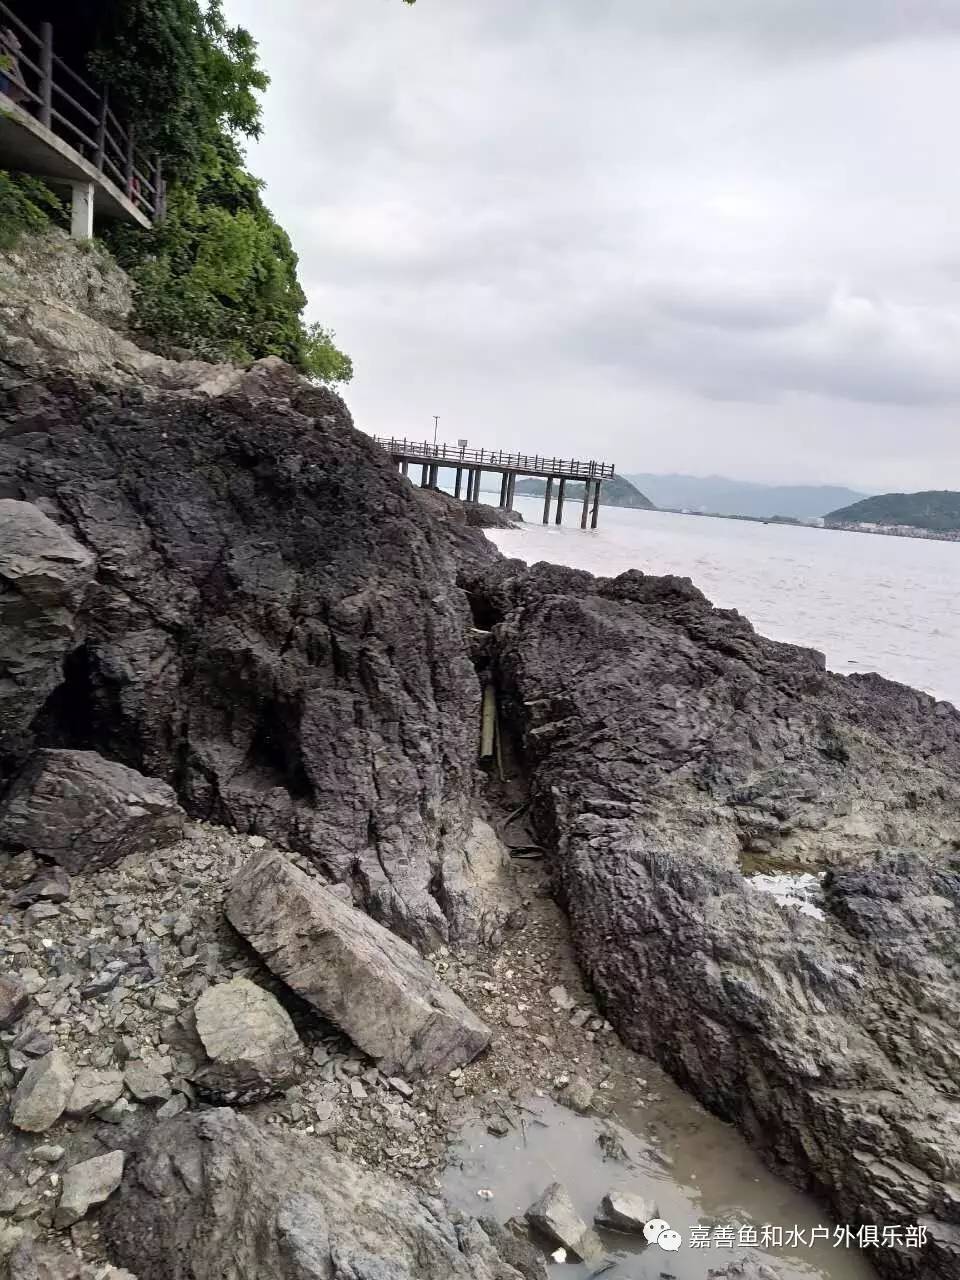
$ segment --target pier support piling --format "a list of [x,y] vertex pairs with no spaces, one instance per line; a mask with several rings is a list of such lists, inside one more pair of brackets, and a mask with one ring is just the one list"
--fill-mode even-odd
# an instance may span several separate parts
[[499,506],[502,510],[508,506],[509,477],[508,472],[503,472],[500,491]]
[[430,466],[429,473],[429,487],[438,488],[439,469],[439,465],[435,463]]
[[401,463],[401,472],[404,477],[407,477],[409,473],[409,462],[405,460]]
[[421,479],[421,487],[424,488],[428,487],[429,467],[425,462],[422,466]]
[[549,477],[546,481],[545,492],[545,498],[543,514],[543,525],[549,525],[550,519],[550,509],[553,486],[553,478]]
[[598,521],[602,482],[596,479],[594,490],[594,499],[592,511],[591,528],[595,530],[598,526]]
[[461,497],[463,474],[463,467],[461,466],[456,467],[455,482],[454,497],[458,499]]
[[516,480],[516,473],[510,473],[508,479],[507,510],[513,510]]
[[557,504],[556,511],[555,524],[559,526],[562,524],[563,508],[565,496],[566,483],[566,479],[562,477],[559,481]]
[[584,483],[584,494],[581,515],[581,529],[586,529],[587,527],[591,493],[591,480],[587,479]]

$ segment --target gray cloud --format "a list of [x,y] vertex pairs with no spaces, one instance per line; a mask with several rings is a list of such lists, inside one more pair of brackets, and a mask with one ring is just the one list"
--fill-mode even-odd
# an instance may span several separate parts
[[628,469],[720,471],[761,479],[831,479],[880,487],[960,485],[960,443],[953,425],[960,402],[960,178],[953,155],[960,6],[951,0],[538,0],[420,0],[413,10],[395,0],[274,0],[267,15],[255,0],[228,0],[228,13],[254,30],[273,83],[266,99],[266,132],[250,159],[299,252],[313,316],[333,325],[359,368],[349,397],[359,424],[370,430],[426,431],[437,412],[448,435],[499,446],[603,453]]

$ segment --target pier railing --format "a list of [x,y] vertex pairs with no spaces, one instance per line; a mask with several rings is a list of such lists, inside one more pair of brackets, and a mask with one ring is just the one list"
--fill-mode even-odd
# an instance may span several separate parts
[[493,469],[504,469],[518,473],[539,474],[575,479],[608,478],[615,474],[614,465],[596,461],[585,461],[538,455],[531,455],[484,449],[470,449],[465,447],[376,436],[375,441],[396,458],[412,461],[437,462],[451,466],[465,465]]
[[[146,158],[136,149],[134,127],[124,128],[110,107],[107,88],[98,89],[88,83],[64,62],[55,52],[52,25],[46,22],[40,23],[37,31],[31,30],[0,0],[0,28],[7,26],[20,38],[22,49],[16,58],[25,86],[18,85],[26,100],[22,105],[34,114],[42,125],[63,139],[120,188],[131,202],[153,221],[161,220],[165,210],[165,184],[159,158]],[[9,75],[0,61],[0,76]],[[0,46],[1,61],[7,52]]]

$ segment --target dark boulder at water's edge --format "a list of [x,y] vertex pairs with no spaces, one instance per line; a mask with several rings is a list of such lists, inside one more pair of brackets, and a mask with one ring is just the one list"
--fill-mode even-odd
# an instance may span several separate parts
[[[960,872],[960,714],[954,707],[878,677],[828,675],[821,654],[763,639],[736,613],[713,609],[688,580],[629,574],[607,581],[561,567],[501,562],[468,584],[491,618],[499,685],[520,742],[541,838],[555,849],[555,869],[581,963],[609,1018],[632,1046],[655,1058],[712,1109],[738,1125],[780,1171],[829,1202],[841,1221],[924,1227],[931,1241],[922,1256],[904,1245],[875,1252],[882,1275],[948,1280],[960,1274]],[[779,877],[802,872],[823,875],[819,906],[786,907],[744,875],[758,870]]]

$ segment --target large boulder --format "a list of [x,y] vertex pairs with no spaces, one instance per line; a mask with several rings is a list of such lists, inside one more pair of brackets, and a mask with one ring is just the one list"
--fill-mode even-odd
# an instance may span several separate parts
[[[521,736],[539,833],[556,850],[555,865],[582,965],[607,1015],[633,1047],[659,1060],[683,1085],[754,1140],[777,1167],[831,1203],[840,1221],[927,1229],[928,1246],[878,1248],[873,1258],[882,1275],[945,1280],[960,1270],[960,1105],[960,859],[960,712],[877,676],[831,676],[819,654],[763,639],[737,614],[715,610],[689,582],[630,573],[609,582],[563,568],[504,564],[469,585],[494,625],[492,645],[506,713]],[[760,891],[799,869],[823,878],[814,902]]]
[[96,557],[34,504],[0,497],[0,760],[21,755],[33,721],[54,689],[62,682],[64,658],[76,642],[78,614],[96,569]]
[[112,864],[127,855],[172,843],[182,835],[185,817],[170,786],[93,752],[49,749],[36,752],[0,803],[0,848],[24,850],[55,861],[72,874]]
[[[82,642],[68,656],[64,680],[33,727],[32,744],[88,748],[173,785],[189,814],[257,834],[309,854],[330,878],[349,883],[372,915],[423,945],[455,940],[473,915],[462,894],[438,902],[435,891],[448,861],[462,867],[474,785],[479,719],[479,687],[464,638],[472,622],[466,595],[458,588],[448,528],[425,511],[384,450],[353,427],[348,411],[333,391],[312,386],[274,359],[246,371],[207,368],[205,380],[185,374],[176,392],[136,386],[113,394],[60,377],[38,378],[0,326],[0,495],[41,503],[100,563],[81,612]],[[482,562],[497,555],[481,531],[462,528],[456,540]]]
[[225,904],[228,919],[284,982],[338,1026],[366,1053],[378,1060],[384,1073],[412,1075],[449,1070],[474,1059],[488,1044],[491,1032],[446,985],[413,947],[343,901],[281,854],[269,851],[249,861],[235,881]]
[[161,1123],[146,1138],[117,1193],[102,1210],[101,1225],[116,1258],[146,1280],[322,1280],[343,1276],[366,1280],[520,1280],[520,1273],[503,1260],[476,1221],[453,1222],[437,1198],[401,1186],[383,1175],[366,1172],[316,1138],[291,1132],[266,1134],[232,1110],[217,1109]]

